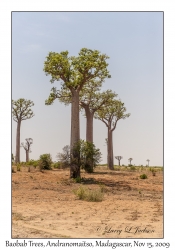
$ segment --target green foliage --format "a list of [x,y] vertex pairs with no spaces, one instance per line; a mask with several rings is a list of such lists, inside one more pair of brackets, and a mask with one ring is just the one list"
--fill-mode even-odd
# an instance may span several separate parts
[[26,100],[22,98],[21,98],[16,101],[12,100],[12,110],[13,120],[17,122],[20,120],[20,121],[32,118],[34,115],[33,111],[31,109],[32,106],[34,106],[34,103],[30,100]]
[[80,158],[78,163],[81,167],[81,168],[85,170],[86,172],[91,173],[93,172],[95,167],[97,166],[101,159],[101,153],[99,149],[97,149],[93,143],[87,141],[86,143],[84,140],[81,140],[75,145],[74,150],[76,151],[80,154]]
[[[113,126],[112,130],[115,130],[117,122],[121,119],[125,119],[130,116],[130,113],[126,114],[126,109],[123,102],[120,101],[122,100],[116,100],[118,99],[111,98],[108,105],[103,106],[103,108],[98,110],[95,114],[94,117],[94,118],[98,119],[102,121],[106,124],[106,126],[111,128],[111,124]],[[110,124],[109,122],[110,120]]]
[[26,161],[26,165],[30,166],[34,166],[36,168],[38,165],[39,167],[39,160],[34,160],[33,159],[29,160],[27,163]]
[[41,171],[42,170],[51,170],[51,166],[52,162],[51,155],[49,154],[44,154],[40,155],[39,165]]
[[54,168],[61,169],[62,167],[62,163],[58,161],[58,162],[53,163],[52,166]]
[[143,174],[139,176],[141,177],[139,178],[143,179],[147,179],[147,175],[145,174]]
[[52,92],[51,92],[49,97],[44,104],[48,105],[52,104],[56,98],[59,98],[61,102],[63,102],[68,105],[71,101],[71,97],[72,95],[70,89],[73,88],[78,90],[82,89],[83,86],[87,84],[91,81],[96,79],[100,82],[103,82],[105,78],[111,78],[107,69],[108,63],[107,65],[106,61],[109,57],[104,54],[102,54],[98,51],[84,48],[80,50],[78,57],[70,57],[68,51],[63,51],[59,53],[53,52],[49,52],[44,63],[44,71],[47,75],[51,75],[51,79],[50,82],[52,83],[56,81],[61,81],[61,90],[57,90],[56,88],[52,88]]
[[[101,155],[100,150],[96,148],[94,144],[89,142],[85,142],[84,140],[79,140],[78,143],[76,143],[73,149],[73,153],[71,157],[70,152],[70,148],[68,145],[63,148],[63,152],[57,154],[57,158],[59,161],[61,165],[61,167],[69,167],[71,163],[72,164],[76,164],[77,165],[86,171],[86,172],[91,173],[93,172],[95,167],[97,166],[101,159]],[[79,155],[79,157],[77,158],[72,156],[74,155]]]
[[80,198],[78,199],[89,201],[95,202],[99,202],[103,200],[104,195],[102,191],[100,190],[102,189],[89,190],[91,189],[85,188],[82,186],[81,186],[76,190],[74,190],[74,193]]

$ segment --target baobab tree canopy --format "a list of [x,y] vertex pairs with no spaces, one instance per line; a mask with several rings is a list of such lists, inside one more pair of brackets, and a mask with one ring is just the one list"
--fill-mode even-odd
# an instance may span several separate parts
[[91,79],[95,79],[103,81],[106,77],[110,77],[109,73],[107,69],[108,63],[107,65],[106,61],[109,57],[104,54],[100,54],[100,52],[96,50],[92,50],[84,48],[80,50],[78,57],[68,57],[68,51],[64,51],[59,53],[49,52],[49,54],[46,58],[46,60],[44,63],[44,70],[46,73],[46,75],[51,75],[51,79],[50,82],[58,81],[62,80],[62,86],[64,89],[64,85],[70,89],[76,89],[81,90],[84,85]]
[[34,103],[30,100],[26,100],[22,98],[21,98],[16,101],[12,100],[12,110],[13,120],[17,122],[20,120],[22,121],[23,120],[29,119],[33,117],[34,115],[33,111],[31,109],[32,106],[34,106]]

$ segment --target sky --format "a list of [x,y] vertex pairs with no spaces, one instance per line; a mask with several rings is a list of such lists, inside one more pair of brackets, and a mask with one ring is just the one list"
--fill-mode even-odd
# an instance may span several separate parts
[[[60,88],[60,82],[50,83],[50,76],[46,76],[43,70],[44,62],[47,56],[50,51],[59,52],[67,50],[71,56],[77,56],[81,48],[95,49],[110,57],[107,61],[111,78],[106,80],[103,85],[102,90],[110,89],[116,92],[125,105],[127,112],[132,114],[129,118],[119,121],[113,134],[113,142],[114,156],[122,156],[121,164],[129,164],[128,158],[133,158],[132,164],[139,165],[146,165],[149,158],[151,166],[163,166],[163,12],[12,12],[12,99],[15,100],[22,98],[28,99],[33,101],[35,105],[32,109],[35,115],[33,118],[22,122],[21,129],[21,142],[25,142],[25,138],[33,137],[33,143],[31,148],[30,159],[38,159],[41,154],[50,153],[55,162],[57,153],[61,152],[63,147],[70,144],[71,106],[66,106],[57,100],[50,106],[45,106],[45,101],[48,97],[51,89],[54,86]],[[107,150],[105,142],[107,135],[107,129],[104,123],[94,119],[94,143],[100,150],[102,154],[102,159],[101,163],[106,163],[107,155]],[[80,113],[80,137],[85,140],[86,134],[86,120],[82,113]],[[12,152],[15,156],[16,140],[16,131],[17,125],[15,121],[12,121]],[[25,151],[21,147],[21,161],[25,161]],[[114,157],[114,164],[119,163]]]

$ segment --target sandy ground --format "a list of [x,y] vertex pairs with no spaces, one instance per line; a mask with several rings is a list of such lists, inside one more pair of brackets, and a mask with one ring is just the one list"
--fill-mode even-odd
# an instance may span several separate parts
[[[85,178],[84,184],[75,183],[69,179],[69,170],[55,170],[40,172],[32,168],[31,172],[27,172],[25,166],[22,170],[12,174],[12,238],[163,238],[163,171],[158,171],[154,177],[149,170],[135,171],[135,172],[127,170],[123,171],[109,171],[103,167],[97,169],[93,174],[89,174],[82,172],[81,176]],[[100,202],[90,202],[81,200],[72,192],[81,185],[85,186],[91,189],[98,189],[100,182],[105,188],[104,199]],[[139,175],[146,172],[148,179],[139,179]]]

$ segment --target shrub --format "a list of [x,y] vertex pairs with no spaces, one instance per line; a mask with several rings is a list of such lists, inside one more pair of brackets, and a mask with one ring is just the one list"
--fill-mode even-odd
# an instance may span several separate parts
[[[68,167],[71,165],[69,164],[74,164],[80,168],[80,167],[86,171],[86,172],[91,173],[93,172],[95,167],[97,166],[101,159],[101,155],[100,150],[96,148],[94,144],[89,142],[85,142],[84,140],[79,140],[76,144],[73,149],[73,154],[72,156],[70,152],[70,148],[68,145],[63,148],[63,153],[59,153],[57,154],[57,158],[61,163],[61,165],[64,169],[64,167]],[[73,155],[77,155],[79,156],[77,157],[73,157]]]
[[80,164],[83,169],[88,173],[90,173],[94,172],[94,168],[97,166],[101,159],[101,153],[99,149],[97,149],[93,143],[87,141],[87,142],[80,140],[79,143],[78,147],[80,152]]
[[56,162],[52,164],[52,167],[55,168],[60,169],[62,167],[62,163],[60,162]]
[[80,200],[85,200],[86,196],[87,189],[82,186],[81,186],[76,190],[74,190],[74,194],[78,196]]
[[74,192],[79,198],[79,199],[88,201],[97,202],[102,201],[104,196],[103,192],[99,189],[94,190],[90,190],[86,188],[85,188],[82,186],[81,186],[76,190],[74,190]]
[[38,165],[39,167],[39,161],[37,160],[33,162],[33,166],[36,168]]
[[45,170],[51,170],[51,166],[52,162],[51,155],[49,154],[42,154],[44,155],[40,155],[39,166],[41,171],[42,170],[44,169]]
[[136,167],[135,166],[131,166],[130,169],[130,170],[135,171],[136,169]]
[[145,174],[143,174],[139,176],[141,177],[139,178],[143,179],[147,179],[147,175]]
[[63,151],[62,153],[58,153],[56,157],[57,157],[59,163],[60,163],[59,167],[61,168],[65,168],[70,166],[70,146],[67,145],[63,147]]
[[86,199],[87,201],[98,202],[102,201],[104,196],[104,194],[100,191],[102,190],[97,190],[99,189],[95,190],[88,190],[87,196]]

